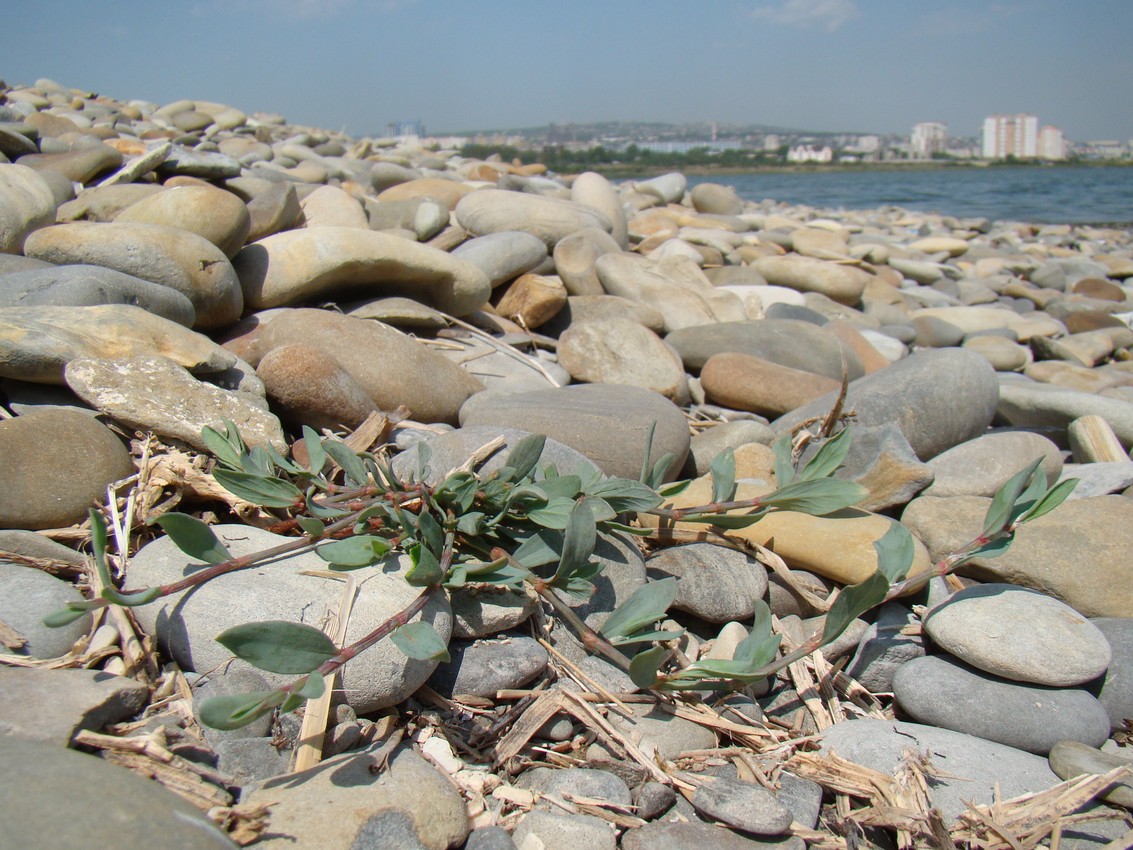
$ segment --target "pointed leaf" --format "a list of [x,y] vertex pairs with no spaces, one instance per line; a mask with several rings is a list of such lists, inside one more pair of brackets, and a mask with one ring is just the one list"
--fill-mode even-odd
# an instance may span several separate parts
[[656,490],[662,485],[675,459],[673,453],[666,453],[654,464],[645,483],[653,489]]
[[657,422],[654,419],[648,427],[645,441],[642,466],[639,478],[645,484],[652,486],[652,478],[649,463],[649,459],[652,453],[653,442],[657,426]]
[[516,442],[509,453],[505,465],[515,469],[513,481],[527,477],[536,466],[542,454],[546,440],[546,436],[541,434],[529,434]]
[[71,602],[67,607],[53,611],[42,618],[42,624],[49,628],[59,628],[70,624],[93,610],[84,603],[77,603]]
[[793,483],[796,474],[793,463],[793,445],[791,433],[787,432],[777,439],[773,445],[774,463],[774,468],[777,486],[781,488]]
[[320,630],[308,625],[284,621],[264,621],[245,624],[227,629],[215,638],[235,655],[260,669],[275,673],[292,674],[310,673],[338,652],[332,640]]
[[354,568],[372,565],[384,557],[390,550],[390,544],[383,538],[370,535],[358,535],[341,540],[336,540],[324,543],[315,548],[315,553],[331,564]]
[[657,683],[659,668],[669,654],[669,650],[662,646],[656,646],[635,655],[630,663],[629,674],[631,679],[636,686],[643,689],[651,688]]
[[100,596],[115,604],[127,607],[133,607],[148,604],[161,596],[161,587],[152,587],[135,592],[125,593],[118,591],[112,586],[104,588]]
[[1008,524],[1012,508],[1029,481],[1042,462],[1042,458],[1038,458],[1027,467],[1019,472],[1010,479],[998,490],[991,503],[985,516],[983,531],[985,537],[1001,530]]
[[849,625],[854,620],[883,601],[889,589],[889,582],[881,572],[875,572],[863,582],[845,587],[841,592],[827,613],[821,641],[824,646],[840,635]]
[[590,599],[593,595],[596,589],[594,585],[589,581],[576,575],[572,575],[560,584],[556,585],[573,598],[583,601]]
[[304,494],[290,482],[278,478],[255,475],[239,471],[218,469],[213,472],[214,478],[226,489],[233,494],[254,504],[266,507],[289,508],[304,501]]
[[562,475],[560,476],[548,477],[538,482],[538,487],[547,498],[556,497],[574,499],[581,493],[582,483],[579,475]]
[[672,605],[677,593],[677,580],[673,576],[656,581],[648,582],[635,590],[628,600],[613,611],[600,630],[601,634],[610,639],[627,637],[647,627],[652,627],[655,622],[663,618],[668,608]]
[[618,513],[630,511],[645,511],[659,506],[663,500],[654,490],[638,481],[620,478],[606,478],[587,491],[588,495],[602,498]]
[[445,662],[450,660],[447,645],[431,624],[425,621],[419,621],[398,627],[390,636],[391,641],[409,658],[421,660],[437,660]]
[[183,513],[166,513],[150,521],[161,527],[181,551],[193,558],[212,564],[218,564],[230,560],[232,556],[228,549],[217,537],[210,527],[198,518]]
[[563,544],[562,554],[552,583],[566,579],[577,570],[587,565],[596,545],[597,534],[594,515],[584,498],[575,503],[570,513]]
[[417,482],[424,482],[428,479],[428,475],[430,470],[429,464],[432,454],[432,449],[427,441],[420,441],[416,447],[417,449],[415,457],[416,477]]
[[220,730],[232,730],[242,728],[282,704],[286,697],[281,691],[264,691],[211,697],[202,702],[199,712],[200,721],[209,727]]
[[672,498],[685,491],[692,483],[691,478],[686,480],[676,481],[666,484],[656,489],[656,491],[662,498],[662,500]]
[[891,584],[903,579],[912,565],[915,552],[914,540],[907,528],[899,523],[893,522],[884,536],[873,544],[878,556],[878,568]]
[[853,482],[833,478],[821,478],[810,480],[802,480],[778,489],[760,500],[763,506],[801,512],[817,516],[823,516],[851,506],[866,496],[869,492],[862,486]]
[[1047,492],[1047,480],[1045,472],[1040,468],[1035,471],[1022,492],[1016,499],[1009,512],[1008,520],[1009,524],[1015,524],[1019,517],[1029,512]]
[[201,431],[202,440],[210,453],[222,464],[236,471],[242,467],[241,456],[245,453],[246,448],[234,424],[230,420],[224,419],[224,432],[210,426],[205,426]]
[[[572,498],[554,497],[548,500],[546,504],[530,508],[527,512],[528,519],[537,524],[550,529],[565,530],[569,524],[571,515],[577,503]],[[588,508],[587,512],[593,517],[593,513]]]
[[537,531],[529,537],[513,552],[512,556],[515,561],[525,567],[535,567],[559,561],[562,555],[563,543],[563,534],[558,531],[543,528]]
[[322,442],[325,453],[330,456],[335,463],[344,470],[347,482],[353,486],[364,486],[367,482],[368,477],[366,466],[354,451],[342,441],[335,439],[327,439]]
[[963,558],[962,563],[978,557],[987,559],[997,557],[1008,551],[1013,540],[1013,535],[1008,534],[996,538],[986,543]]
[[610,643],[615,646],[621,646],[636,643],[659,641],[666,641],[680,638],[684,633],[684,628],[677,631],[661,630],[657,630],[645,632],[637,632],[629,636],[610,639]]
[[812,458],[807,462],[799,476],[803,480],[812,480],[831,476],[842,464],[850,448],[849,429],[843,429],[839,434],[825,441]]
[[733,660],[746,666],[749,673],[753,675],[761,668],[775,660],[781,640],[781,635],[761,634],[753,631],[750,635],[738,644],[733,654]]
[[418,517],[418,527],[421,542],[431,550],[438,557],[444,549],[444,531],[433,515],[425,510]]
[[113,590],[115,586],[106,559],[107,545],[108,541],[106,526],[99,512],[91,507],[88,511],[92,537],[92,551],[97,573],[104,588]]
[[337,519],[349,515],[350,512],[337,507],[333,507],[322,505],[314,501],[312,492],[308,492],[305,498],[307,511],[314,517],[326,519]]
[[755,599],[754,603],[753,620],[749,635],[758,636],[766,638],[772,635],[772,613],[770,607],[761,599]]
[[309,673],[306,677],[303,685],[292,693],[296,695],[309,699],[317,699],[323,695],[325,691],[325,677],[316,670]]
[[308,456],[308,468],[315,476],[320,474],[326,462],[327,456],[322,446],[322,442],[318,434],[310,426],[304,425],[302,429],[306,451]]
[[1038,500],[1029,510],[1017,520],[1020,524],[1034,520],[1050,512],[1063,503],[1071,494],[1080,479],[1070,478],[1059,482],[1050,488],[1043,497]]
[[720,452],[712,461],[709,468],[712,482],[712,501],[716,503],[730,501],[734,498],[736,487],[735,479],[736,473],[736,465],[734,451],[729,447]]

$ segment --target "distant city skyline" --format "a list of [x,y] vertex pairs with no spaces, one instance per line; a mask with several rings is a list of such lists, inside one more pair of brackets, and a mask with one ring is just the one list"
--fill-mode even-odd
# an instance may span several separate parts
[[175,5],[45,0],[7,15],[0,78],[9,84],[31,84],[39,77],[121,98],[165,103],[182,98],[221,101],[243,110],[280,112],[292,123],[340,129],[355,135],[381,134],[389,122],[419,120],[434,133],[620,120],[768,125],[820,132],[909,134],[915,124],[941,122],[956,136],[978,137],[987,115],[1032,113],[1074,141],[1133,139],[1133,53],[1127,46],[1133,27],[1133,4],[1125,0],[947,0],[940,4],[911,4],[903,0],[671,0],[545,4],[495,0],[459,5],[428,0],[195,0]]

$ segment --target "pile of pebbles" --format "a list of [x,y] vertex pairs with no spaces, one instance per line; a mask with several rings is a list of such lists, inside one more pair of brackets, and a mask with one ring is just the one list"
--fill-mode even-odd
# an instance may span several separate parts
[[[450,663],[413,661],[382,644],[347,666],[325,746],[332,758],[298,778],[287,773],[299,723],[292,715],[199,740],[153,707],[170,698],[125,674],[123,623],[81,621],[50,631],[39,620],[81,593],[70,580],[84,570],[76,523],[140,462],[135,434],[152,434],[167,448],[204,451],[200,429],[231,419],[249,444],[287,449],[303,425],[347,433],[380,411],[409,410],[390,438],[397,462],[411,467],[415,444],[428,438],[436,469],[454,467],[494,437],[544,433],[560,470],[591,462],[610,475],[637,477],[648,430],[655,422],[654,458],[673,453],[672,475],[696,479],[675,504],[709,502],[708,463],[723,448],[735,449],[740,497],[774,487],[773,440],[831,408],[845,374],[854,445],[840,474],[866,486],[863,503],[832,518],[780,512],[738,534],[783,558],[791,584],[746,554],[704,541],[643,552],[629,537],[604,537],[595,555],[607,565],[596,594],[577,611],[594,628],[644,582],[675,576],[685,656],[729,658],[760,598],[769,603],[782,633],[796,643],[822,626],[822,598],[876,569],[874,542],[899,521],[916,536],[915,571],[972,539],[997,488],[1037,457],[1048,480],[1081,479],[1070,502],[1021,530],[1007,555],[972,561],[959,581],[933,580],[927,596],[886,604],[823,653],[892,708],[831,723],[809,711],[789,675],[728,699],[733,716],[890,774],[911,745],[944,771],[928,792],[948,823],[971,803],[1044,790],[1066,777],[1130,762],[1122,737],[1133,714],[1133,357],[1133,233],[1122,229],[967,219],[901,210],[838,211],[741,200],[731,188],[674,174],[619,183],[375,138],[356,139],[207,101],[123,102],[45,81],[0,89],[0,547],[0,613],[8,655],[0,655],[0,792],[11,801],[0,826],[19,845],[77,846],[103,837],[119,846],[151,846],[153,834],[184,848],[233,846],[202,812],[159,786],[68,746],[81,729],[166,735],[172,753],[220,779],[229,803],[270,806],[270,824],[257,846],[543,848],[797,847],[828,823],[822,786],[768,762],[769,787],[728,757],[714,729],[642,702],[608,716],[643,752],[671,760],[699,752],[695,782],[679,794],[573,715],[559,712],[542,726],[515,776],[420,719],[438,711],[472,737],[485,735],[499,690],[579,688],[562,670],[616,694],[635,691],[627,676],[587,654],[525,595],[457,591],[422,612],[450,644]],[[228,626],[265,618],[320,623],[342,594],[340,584],[304,573],[325,564],[304,553],[260,571],[243,571],[137,610],[141,632],[194,683],[194,698],[272,687],[271,675],[233,664],[212,637]],[[413,596],[392,565],[362,571],[348,639],[359,637]],[[189,559],[160,537],[129,558],[127,587],[180,579]],[[270,530],[222,522],[215,530],[237,556],[280,542]],[[1065,829],[1061,847],[1099,846],[1129,829],[1112,819]],[[98,625],[85,651],[98,669],[49,666]],[[396,747],[381,719],[393,709],[413,718]],[[68,818],[13,820],[17,811],[50,811],[66,796]],[[1111,790],[1110,804],[1130,806],[1133,784]]]

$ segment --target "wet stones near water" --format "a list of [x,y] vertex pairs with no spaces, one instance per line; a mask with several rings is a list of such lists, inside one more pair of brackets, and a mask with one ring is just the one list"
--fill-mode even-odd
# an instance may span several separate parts
[[28,414],[0,422],[0,519],[0,527],[31,529],[57,528],[82,521],[96,501],[105,498],[106,486],[135,472],[128,451],[119,438],[103,424],[80,412],[59,409]]
[[926,656],[903,664],[893,678],[893,690],[899,704],[915,721],[964,733],[1044,756],[1061,740],[1072,740],[1098,747],[1109,736],[1109,718],[1101,704],[1085,690],[1048,688],[1008,681],[982,672],[943,656]]

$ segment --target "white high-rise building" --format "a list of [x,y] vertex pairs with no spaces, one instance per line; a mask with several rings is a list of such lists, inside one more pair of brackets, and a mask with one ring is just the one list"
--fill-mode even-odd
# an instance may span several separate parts
[[1066,144],[1062,132],[1059,128],[1049,125],[1045,125],[1040,129],[1038,140],[1038,156],[1043,159],[1052,160],[1060,160],[1066,158]]
[[986,118],[983,126],[982,153],[984,158],[993,159],[1011,156],[1018,158],[1030,158],[1038,155],[1038,130],[1037,117],[1030,114],[1019,114],[1015,115],[994,115]]
[[926,159],[931,158],[934,154],[944,152],[947,147],[948,129],[946,124],[939,122],[923,122],[914,125],[910,140],[910,150],[913,158]]

